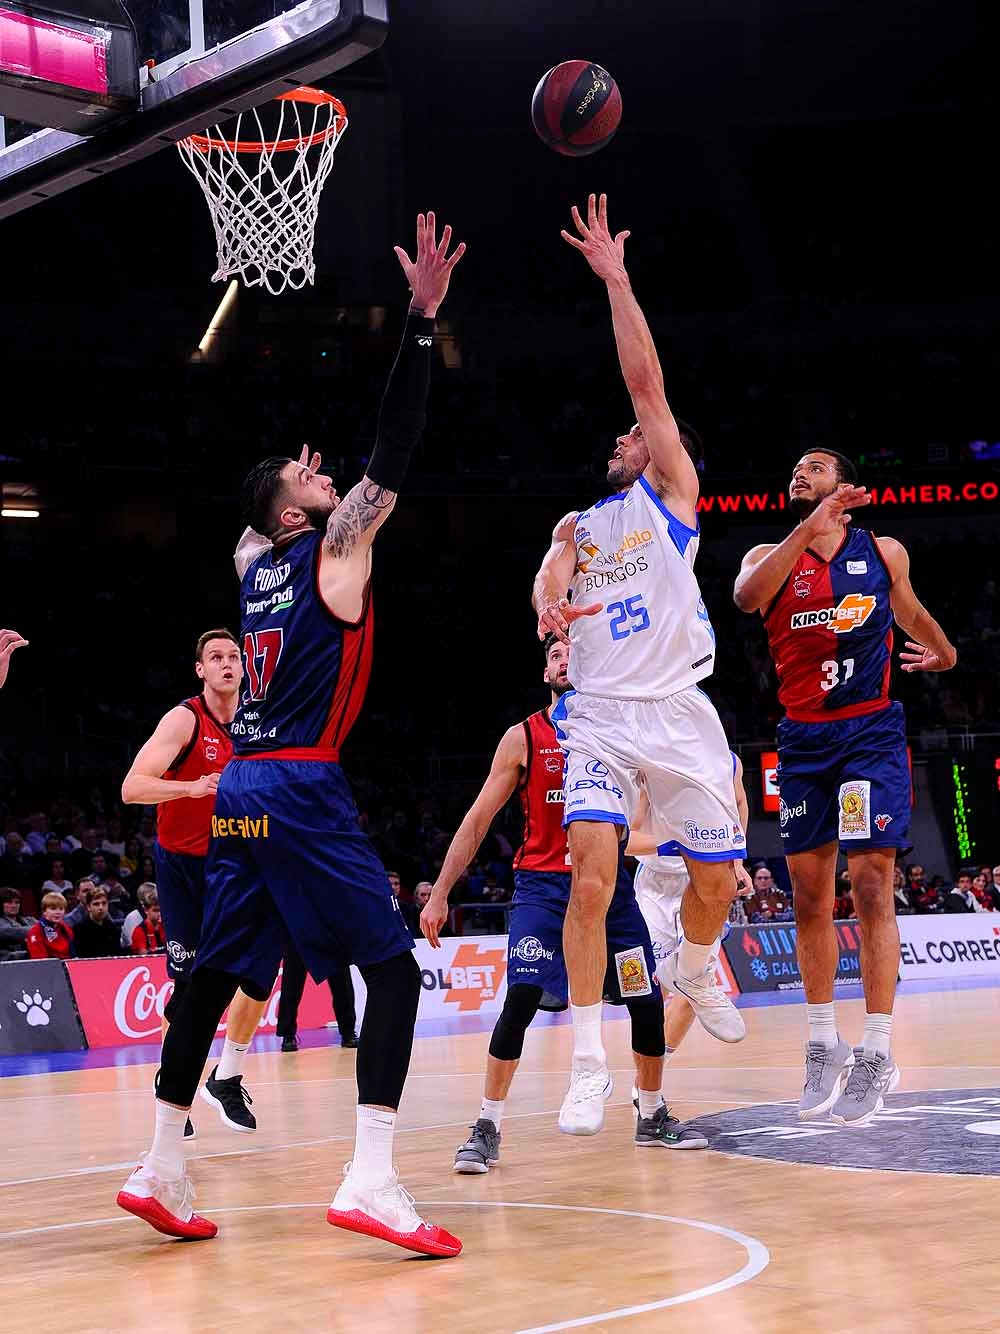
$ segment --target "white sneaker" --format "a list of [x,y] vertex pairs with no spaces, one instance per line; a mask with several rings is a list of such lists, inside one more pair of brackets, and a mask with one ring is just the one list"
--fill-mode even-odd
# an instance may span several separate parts
[[344,1178],[328,1211],[327,1221],[337,1227],[378,1238],[420,1253],[441,1257],[457,1256],[462,1250],[461,1241],[441,1227],[424,1221],[415,1210],[413,1197],[398,1183],[398,1173],[394,1168],[390,1179],[378,1186],[362,1185],[352,1176],[351,1165],[347,1163]]
[[116,1202],[122,1208],[147,1222],[158,1231],[164,1234],[184,1239],[209,1239],[217,1235],[218,1225],[194,1213],[192,1205],[196,1194],[192,1183],[185,1170],[178,1178],[164,1179],[146,1165],[143,1158],[118,1195]]
[[746,1026],[739,1011],[718,984],[715,972],[715,962],[711,962],[701,976],[692,980],[681,976],[678,971],[678,953],[674,952],[667,961],[665,968],[658,969],[658,975],[670,991],[682,996],[692,1004],[699,1022],[712,1036],[724,1042],[735,1043],[743,1040],[746,1035]]
[[560,1110],[558,1121],[559,1129],[564,1133],[578,1135],[594,1135],[602,1129],[605,1117],[605,1103],[613,1093],[614,1081],[605,1063],[595,1070],[574,1068],[571,1074],[570,1085]]

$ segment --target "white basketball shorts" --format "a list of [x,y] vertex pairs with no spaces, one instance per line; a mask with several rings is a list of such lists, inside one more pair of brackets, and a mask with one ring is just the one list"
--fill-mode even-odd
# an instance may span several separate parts
[[739,822],[733,786],[733,762],[726,737],[711,700],[695,685],[660,700],[633,700],[588,696],[572,690],[563,695],[551,717],[566,755],[564,825],[580,820],[606,822],[630,828],[638,802],[640,787],[646,787],[650,808],[650,832],[656,837],[659,855],[682,855],[698,861],[728,861],[745,857],[746,835]]
[[[634,885],[638,904],[650,934],[654,957],[658,967],[677,950],[683,937],[680,915],[682,898],[688,882],[688,871],[665,871],[640,862],[636,874]],[[711,959],[718,961],[720,943],[717,939],[712,948]]]

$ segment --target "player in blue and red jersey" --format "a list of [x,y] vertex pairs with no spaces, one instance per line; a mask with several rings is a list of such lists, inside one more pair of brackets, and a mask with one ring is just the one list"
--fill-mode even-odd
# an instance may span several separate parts
[[358,966],[367,985],[367,1007],[356,1059],[359,1099],[355,1155],[326,1217],[331,1224],[442,1258],[460,1253],[459,1239],[420,1218],[392,1166],[396,1112],[407,1073],[420,991],[420,973],[386,873],[359,824],[357,810],[339,763],[339,751],[360,711],[370,672],[373,625],[370,586],[373,538],[393,509],[425,420],[434,318],[465,245],[448,254],[452,230],[446,226],[439,245],[433,213],[417,217],[417,260],[395,249],[413,294],[402,343],[383,398],[376,441],[364,477],[342,500],[320,468],[319,455],[268,459],[252,470],[243,488],[249,526],[236,552],[241,592],[245,689],[232,728],[235,755],[219,781],[209,854],[205,916],[196,966],[163,1046],[152,1150],[118,1196],[119,1205],[171,1236],[214,1237],[217,1225],[193,1213],[180,1135],[219,1019],[239,985],[251,995],[268,996],[287,944],[291,944],[318,982],[350,963]]
[[[566,1009],[569,992],[562,940],[571,884],[569,850],[564,826],[563,753],[550,715],[559,698],[571,689],[568,678],[569,646],[552,635],[545,642],[545,680],[552,694],[548,707],[508,729],[500,741],[488,777],[453,838],[429,900],[421,913],[421,928],[434,949],[448,912],[448,894],[476,853],[494,818],[517,790],[523,813],[523,841],[515,857],[515,890],[508,931],[507,995],[491,1037],[482,1105],[470,1137],[457,1151],[454,1170],[465,1174],[486,1172],[499,1161],[503,1108],[521,1056],[525,1034],[539,1008]],[[648,929],[639,909],[632,883],[619,858],[618,879],[606,919],[607,967],[605,996],[629,1008],[640,1112],[635,1131],[636,1145],[681,1148],[705,1147],[707,1141],[671,1117],[660,1093],[664,1053],[663,1007]],[[595,1100],[566,1097],[559,1115],[559,1128],[569,1134],[596,1134],[604,1121],[604,1102],[614,1089],[609,1075]]]
[[[122,798],[128,804],[157,805],[156,882],[167,942],[167,970],[175,985],[164,1011],[164,1035],[177,1010],[189,979],[200,940],[205,899],[206,863],[219,778],[232,754],[230,728],[238,707],[242,670],[240,649],[231,631],[224,628],[206,631],[197,640],[195,670],[204,690],[168,711],[138,752],[123,783]],[[267,999],[254,999],[239,990],[229,1010],[223,1052],[201,1093],[217,1110],[224,1125],[241,1132],[255,1132],[257,1122],[242,1083],[242,1067]],[[188,1119],[184,1137],[192,1139],[196,1132]]]
[[[834,451],[813,449],[795,464],[790,487],[791,506],[800,523],[782,543],[756,546],[745,556],[733,595],[741,610],[762,613],[779,683],[779,698],[786,711],[778,730],[781,832],[793,885],[799,961],[806,995],[809,1024],[805,1085],[798,1114],[808,1121],[829,1114],[844,1125],[863,1125],[872,1119],[900,1078],[890,1050],[891,1019],[900,956],[893,902],[895,850],[906,845],[910,818],[910,783],[902,706],[888,699],[894,619],[910,637],[901,658],[904,671],[945,671],[955,665],[956,653],[941,627],[919,602],[910,583],[908,554],[899,542],[851,525],[851,510],[869,504],[868,492],[857,484],[853,463]],[[832,1000],[839,951],[832,918],[838,851],[845,851],[862,941],[861,963],[867,1010],[862,1045],[855,1050],[837,1034]]]

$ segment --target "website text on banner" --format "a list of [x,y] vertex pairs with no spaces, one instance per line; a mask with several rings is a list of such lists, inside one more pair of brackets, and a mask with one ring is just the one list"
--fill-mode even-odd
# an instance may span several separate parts
[[63,962],[55,959],[6,962],[0,967],[0,1055],[20,1055],[42,1052],[81,1050],[86,1046]]
[[[89,1047],[100,1047],[159,1042],[164,1008],[173,990],[173,982],[166,974],[165,955],[69,961],[66,966]],[[329,989],[307,980],[299,1012],[299,1026],[304,1029],[321,1027],[333,1017]],[[270,1034],[275,1032],[281,985],[280,972],[258,1027],[258,1032]],[[224,1015],[218,1032],[225,1031]]]
[[[741,992],[748,993],[794,990],[802,991],[803,986],[796,955],[796,929],[792,923],[785,924],[740,926],[732,927],[723,944],[723,950],[734,978]],[[857,922],[853,920],[841,920],[834,923],[839,945],[840,955],[835,984],[840,987],[861,981],[859,952],[860,940]]]
[[1000,913],[910,915],[898,919],[901,942],[900,978],[905,981],[920,978],[963,977],[990,977],[1000,984]]

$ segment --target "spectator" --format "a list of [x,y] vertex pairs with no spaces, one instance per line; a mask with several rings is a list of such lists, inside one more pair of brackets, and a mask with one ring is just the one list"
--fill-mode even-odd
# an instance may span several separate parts
[[775,883],[773,875],[770,869],[766,864],[758,863],[753,872],[753,883],[754,895],[759,905],[763,905],[765,900],[775,888]]
[[21,900],[18,891],[12,888],[4,888],[0,894],[0,960],[19,957],[26,957],[26,939],[30,930],[36,923],[36,919],[20,914]]
[[166,941],[158,897],[154,897],[146,906],[143,919],[134,929],[131,937],[130,946],[132,953],[150,953],[165,949]]
[[893,870],[894,906],[896,915],[911,915],[916,912],[911,901],[910,894],[907,888],[903,869],[897,864]]
[[845,873],[838,885],[839,893],[835,896],[833,913],[834,919],[839,920],[851,919],[855,916],[855,912],[852,889],[849,878]]
[[69,872],[72,877],[77,878],[91,875],[94,869],[95,854],[99,853],[96,831],[92,829],[84,829],[80,836],[80,847],[70,853],[69,866]]
[[103,851],[110,853],[120,861],[125,851],[125,845],[122,837],[121,822],[118,816],[112,816],[108,821],[106,833],[101,841],[100,846]]
[[972,890],[972,876],[967,872],[961,872],[949,894],[945,897],[944,911],[948,913],[962,913],[983,911]]
[[776,922],[794,922],[794,914],[791,906],[783,894],[779,891],[772,896],[771,901],[772,920]]
[[144,851],[150,852],[155,841],[155,823],[152,816],[147,815],[142,818],[138,834],[138,839],[140,844]]
[[992,868],[991,877],[991,900],[994,911],[1000,911],[1000,865],[997,865]]
[[66,919],[69,926],[75,931],[78,927],[87,917],[86,894],[92,889],[96,887],[95,882],[88,876],[80,878],[76,884],[74,901]]
[[6,836],[6,850],[0,860],[0,881],[18,888],[28,888],[31,880],[31,868],[32,856],[26,847],[24,840],[16,829],[10,829]]
[[151,882],[145,882],[138,887],[136,894],[138,907],[129,912],[124,919],[121,930],[120,943],[123,950],[131,949],[133,932],[144,921],[145,911],[154,901],[158,903],[158,897],[157,886]]
[[983,912],[992,911],[993,905],[990,880],[984,872],[980,871],[973,877],[972,886],[972,891]]
[[401,905],[401,910],[408,929],[413,937],[418,939],[422,937],[419,921],[421,911],[428,901],[433,887],[430,881],[421,881],[415,886],[412,903],[405,903]]
[[126,888],[118,878],[116,864],[116,858],[111,854],[99,854],[105,858],[106,869],[102,879],[97,881],[108,893],[110,917],[120,926],[127,912],[131,909],[133,901]]
[[29,819],[29,832],[25,841],[28,851],[33,855],[39,855],[46,852],[48,836],[48,819],[43,813],[35,813]]
[[750,914],[749,918],[750,924],[765,924],[770,923],[773,919],[773,911],[771,901],[767,898],[756,900],[757,905]]
[[925,887],[925,871],[923,866],[919,864],[911,864],[907,869],[907,886],[911,893],[911,901],[917,896],[923,894]]
[[66,901],[62,894],[51,892],[42,897],[42,917],[29,931],[25,943],[30,959],[56,958],[65,959],[70,956],[74,937],[72,927],[65,921]]
[[51,861],[49,876],[43,883],[41,888],[43,892],[52,892],[61,893],[65,896],[70,896],[74,890],[73,882],[68,879],[65,874],[65,862],[60,856]]
[[119,861],[119,873],[127,877],[135,876],[142,854],[142,847],[136,835],[131,835],[125,842],[124,852]]
[[119,942],[120,934],[120,924],[116,924],[109,916],[109,901],[107,892],[102,885],[96,885],[86,891],[85,900],[87,915],[74,932],[73,943],[73,954],[79,958],[94,958],[118,955],[121,951]]

